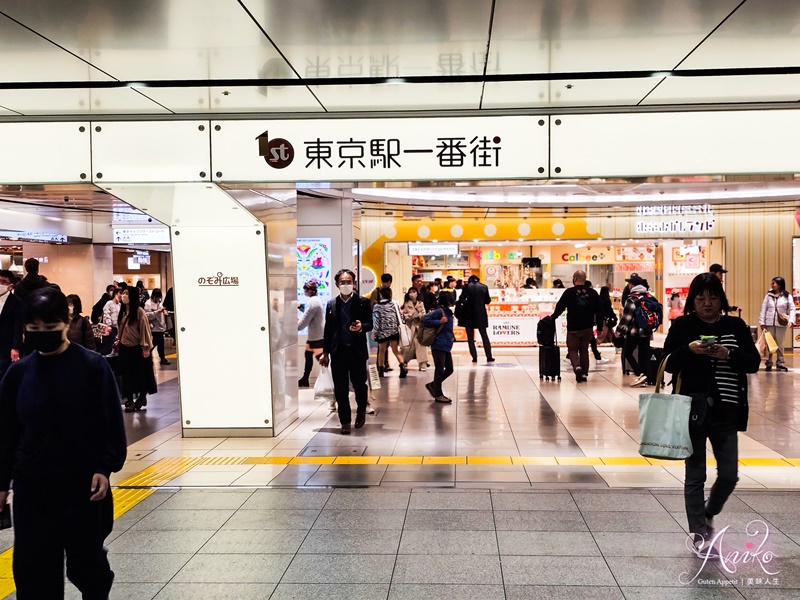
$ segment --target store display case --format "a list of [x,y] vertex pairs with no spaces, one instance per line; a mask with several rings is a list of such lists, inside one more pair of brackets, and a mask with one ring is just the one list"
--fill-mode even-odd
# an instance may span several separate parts
[[[502,347],[530,347],[536,345],[536,330],[540,319],[552,313],[564,290],[550,288],[546,289],[489,289],[492,301],[487,307],[489,325],[488,332],[489,338],[493,346]],[[562,345],[566,342],[566,315],[561,315],[556,322],[556,334],[558,343]],[[457,341],[466,341],[466,334],[463,328],[457,328],[456,337]],[[480,335],[476,340],[480,347]]]

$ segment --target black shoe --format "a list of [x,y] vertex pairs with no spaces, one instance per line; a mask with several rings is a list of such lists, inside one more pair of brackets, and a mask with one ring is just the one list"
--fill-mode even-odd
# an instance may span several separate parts
[[344,435],[350,435],[351,431],[351,426],[348,422],[347,424],[342,424],[341,427],[341,434]]
[[301,388],[306,388],[310,387],[310,384],[308,379],[300,379],[298,382],[298,387]]
[[495,362],[495,358],[491,357],[487,358],[487,363]]
[[165,359],[161,359],[160,364],[161,365],[170,365],[170,363],[167,359],[163,358]]
[[477,358],[473,358],[472,361],[472,363],[476,363],[478,362]]
[[447,397],[442,394],[442,395],[438,396],[435,398],[435,402],[442,403],[452,403],[452,399],[448,397]]
[[129,400],[128,399],[125,403],[125,407],[124,409],[126,413],[132,413],[134,410],[134,405],[133,401]]
[[362,427],[365,423],[365,419],[366,413],[364,412],[357,412],[355,422],[355,428],[358,429]]
[[387,372],[392,372],[394,369],[387,365],[387,366],[384,367],[384,372],[389,373]]
[[147,406],[147,402],[146,398],[139,397],[133,405],[133,410],[135,411],[139,411],[143,408]]
[[766,371],[770,371],[772,370],[772,366],[771,365],[767,365],[765,368]]
[[406,378],[408,373],[408,369],[404,363],[399,364],[400,371],[399,378]]
[[380,377],[381,378],[385,377],[385,374],[387,370],[385,367],[377,366],[379,378]]
[[783,365],[778,365],[776,368],[777,371],[784,372],[788,372],[788,368]]
[[425,384],[426,389],[427,389],[433,398],[436,398],[436,394],[435,394],[433,386],[433,382],[430,382]]

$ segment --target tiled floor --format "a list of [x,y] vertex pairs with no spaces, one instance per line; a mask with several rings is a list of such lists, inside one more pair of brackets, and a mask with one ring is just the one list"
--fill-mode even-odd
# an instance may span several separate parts
[[[346,485],[496,487],[610,487],[679,488],[682,484],[683,464],[649,464],[638,456],[638,395],[642,390],[628,387],[631,376],[622,376],[618,355],[610,348],[602,349],[608,363],[594,364],[587,384],[577,385],[565,364],[561,383],[540,380],[536,351],[496,351],[497,363],[473,365],[461,349],[455,353],[456,371],[444,388],[455,401],[451,406],[433,403],[423,385],[432,378],[432,371],[420,372],[413,366],[406,380],[400,380],[395,371],[382,380],[382,389],[373,392],[374,415],[368,415],[366,425],[349,436],[340,436],[337,416],[328,412],[326,404],[314,402],[312,390],[300,390],[301,418],[274,439],[180,438],[176,395],[165,384],[146,412],[129,416],[129,432],[158,430],[132,443],[126,468],[112,480],[115,484],[166,457],[245,458],[249,457],[308,458],[311,464],[258,464],[198,465],[185,469],[169,485],[190,486],[293,486]],[[769,466],[754,461],[743,461],[738,488],[800,489],[800,468],[780,459],[800,459],[800,424],[795,391],[796,373],[761,372],[750,377],[751,418],[748,432],[740,435],[740,454],[743,459],[765,459]],[[368,465],[313,464],[315,458],[374,457]],[[401,464],[391,464],[379,457],[412,457]],[[439,458],[463,464],[420,464]],[[483,457],[492,464],[476,464]]]
[[[718,521],[718,527],[731,526],[722,538],[723,550],[744,550],[746,544],[766,539],[762,550],[774,552],[774,559],[762,563],[770,571],[780,573],[768,577],[757,563],[738,564],[732,574],[721,563],[706,563],[688,554],[681,493],[653,491],[434,490],[369,488],[363,489],[160,490],[118,520],[108,544],[116,581],[111,598],[140,599],[394,599],[511,599],[792,598],[800,597],[800,520],[796,508],[800,493],[738,492]],[[748,536],[744,531],[753,521],[760,521],[758,535]],[[70,584],[67,599],[79,598]]]

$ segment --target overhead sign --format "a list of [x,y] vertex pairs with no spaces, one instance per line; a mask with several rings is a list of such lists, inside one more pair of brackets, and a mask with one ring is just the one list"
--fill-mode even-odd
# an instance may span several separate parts
[[69,239],[67,235],[42,232],[26,231],[22,231],[0,230],[0,237],[21,240],[29,240],[47,242],[67,242]]
[[451,256],[459,254],[459,243],[408,243],[408,254],[411,256]]
[[473,117],[311,120],[257,121],[212,121],[212,142],[217,147],[225,148],[225,152],[214,156],[214,180],[305,181],[373,181],[431,179],[493,179],[546,176],[548,161],[548,120],[540,117],[515,116],[511,117]]
[[113,227],[113,239],[114,243],[129,244],[170,244],[170,232],[168,227],[138,228],[123,228]]

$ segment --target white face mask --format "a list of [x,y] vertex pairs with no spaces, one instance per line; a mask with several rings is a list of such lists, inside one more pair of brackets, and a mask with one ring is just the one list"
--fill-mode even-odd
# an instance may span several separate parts
[[354,288],[353,284],[341,284],[340,286],[339,284],[339,289],[342,296],[350,296],[353,292]]
[[11,286],[9,285],[4,285],[0,286],[0,297],[4,296],[5,295],[11,291]]
[[74,308],[73,306],[69,306],[68,309],[68,313],[71,317],[74,313]]
[[409,296],[410,300],[415,301],[417,298],[417,294],[415,293],[410,293]]
[[123,304],[129,304],[130,300],[129,296],[125,296],[127,295],[121,297],[121,300]]

